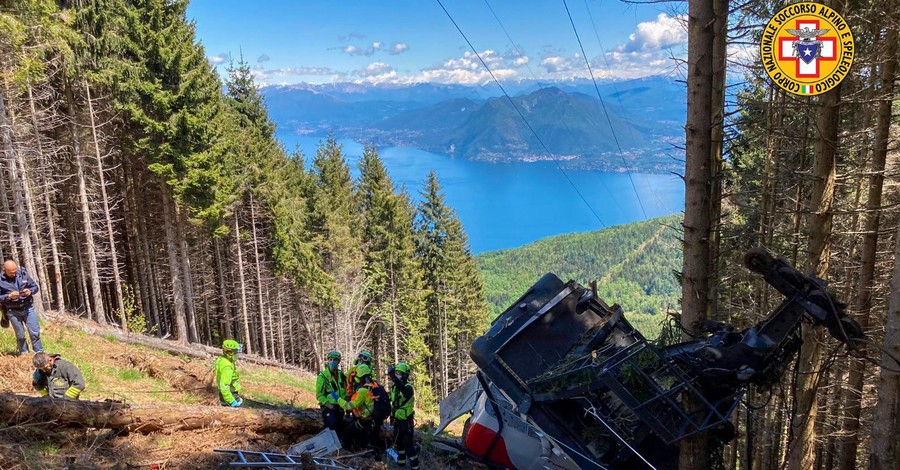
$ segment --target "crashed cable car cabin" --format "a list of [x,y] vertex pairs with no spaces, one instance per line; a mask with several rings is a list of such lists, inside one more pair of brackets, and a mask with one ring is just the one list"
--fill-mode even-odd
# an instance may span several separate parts
[[[783,302],[761,322],[741,332],[724,323],[707,322],[701,335],[694,340],[662,348],[650,344],[625,318],[621,306],[610,306],[593,296],[591,291],[572,281],[565,283],[552,273],[544,276],[492,323],[491,328],[474,342],[470,353],[480,372],[441,403],[442,426],[471,411],[462,438],[469,454],[497,467],[523,469],[676,468],[679,441],[707,430],[722,440],[731,440],[733,432],[729,419],[750,384],[766,390],[776,384],[801,346],[801,321],[828,328],[829,333],[852,348],[862,336],[859,326],[844,314],[843,307],[826,289],[826,281],[805,275],[760,248],[746,253],[745,264],[785,296]],[[684,404],[689,395],[698,406],[688,411]]]

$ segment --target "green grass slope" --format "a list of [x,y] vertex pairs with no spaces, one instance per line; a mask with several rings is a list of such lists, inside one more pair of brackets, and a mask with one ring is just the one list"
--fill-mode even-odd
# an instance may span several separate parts
[[586,286],[592,280],[598,280],[598,295],[609,304],[617,303],[623,306],[630,322],[638,328],[650,339],[657,336],[664,312],[668,309],[676,309],[680,295],[680,286],[672,271],[680,269],[682,263],[681,248],[677,229],[680,225],[680,216],[676,215],[584,233],[561,235],[541,240],[519,248],[480,254],[477,258],[484,282],[486,294],[494,318],[502,312],[545,273],[552,272],[564,280],[574,280]]

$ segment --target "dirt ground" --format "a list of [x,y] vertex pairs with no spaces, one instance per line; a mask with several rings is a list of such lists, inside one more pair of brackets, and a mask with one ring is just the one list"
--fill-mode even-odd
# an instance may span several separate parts
[[[102,469],[211,469],[231,460],[230,456],[214,453],[213,449],[235,449],[279,453],[309,436],[290,436],[276,433],[261,435],[247,430],[221,429],[143,434],[119,434],[110,431],[61,426],[55,423],[29,423],[9,426],[0,418],[0,470],[68,469],[73,470]],[[213,385],[213,359],[193,359],[139,346],[125,344],[111,337],[93,336],[51,321],[42,323],[42,336],[47,352],[58,354],[80,367],[88,386],[80,399],[97,401],[110,400],[131,403],[159,404],[218,405],[217,394]],[[315,408],[314,375],[238,362],[246,406],[267,408],[291,406],[307,408]],[[30,355],[18,356],[13,354],[15,342],[11,329],[0,329],[0,391],[36,396],[30,385],[33,372]],[[456,462],[453,456],[423,452],[423,468],[436,469],[474,468],[472,462]],[[338,454],[337,460],[359,470],[398,469],[398,465],[375,462],[372,455],[342,457]]]

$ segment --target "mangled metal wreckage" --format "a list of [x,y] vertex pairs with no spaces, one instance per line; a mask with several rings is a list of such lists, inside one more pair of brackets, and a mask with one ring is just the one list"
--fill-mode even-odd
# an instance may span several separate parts
[[[739,332],[724,323],[708,322],[699,338],[660,349],[649,343],[624,317],[622,307],[607,305],[586,288],[572,281],[565,283],[552,273],[544,276],[494,322],[489,330],[474,342],[470,354],[480,372],[441,403],[441,430],[454,419],[471,412],[462,439],[469,454],[498,468],[532,469],[676,468],[678,441],[707,430],[726,441],[734,436],[730,418],[750,384],[766,390],[778,382],[802,344],[800,332],[802,321],[827,328],[831,335],[851,347],[863,336],[857,323],[843,313],[843,306],[826,289],[826,281],[805,275],[760,248],[747,253],[744,263],[784,296],[783,302],[760,323]],[[688,412],[684,404],[688,395],[700,406]]]

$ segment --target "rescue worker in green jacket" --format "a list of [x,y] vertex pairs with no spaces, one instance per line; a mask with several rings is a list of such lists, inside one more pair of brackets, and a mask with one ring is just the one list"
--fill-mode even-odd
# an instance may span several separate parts
[[[380,462],[385,445],[380,436],[382,424],[390,411],[385,412],[383,416],[379,416],[376,403],[380,393],[387,399],[387,395],[383,388],[372,378],[372,370],[367,364],[360,364],[356,366],[355,385],[356,390],[349,400],[341,399],[337,401],[343,409],[351,411],[353,418],[345,433],[345,444],[350,449],[361,448],[367,445],[375,449],[375,460]],[[384,402],[384,408],[389,411],[389,403]]]
[[397,453],[397,462],[401,467],[405,467],[407,459],[409,456],[410,470],[419,470],[419,461],[414,436],[414,408],[415,402],[413,385],[409,381],[411,369],[407,363],[400,362],[387,370],[392,383],[390,392],[391,408],[391,420],[394,426],[394,436]]
[[49,355],[44,352],[38,352],[33,357],[33,364],[35,368],[32,385],[43,396],[49,396],[55,399],[69,398],[77,400],[85,388],[85,381],[79,369],[71,362],[61,359],[59,354]]
[[356,389],[357,382],[354,380],[357,374],[357,367],[361,364],[367,365],[372,370],[372,362],[373,358],[371,353],[365,350],[364,350],[359,353],[357,357],[353,362],[347,373],[346,391],[348,396],[352,396]]
[[215,365],[216,379],[217,388],[219,393],[220,403],[223,406],[240,407],[244,401],[239,395],[241,391],[241,385],[239,379],[239,374],[236,367],[237,354],[242,351],[242,345],[231,339],[223,341],[223,354],[217,358]]
[[344,373],[339,367],[342,355],[337,351],[333,350],[328,353],[326,357],[327,363],[326,367],[318,376],[316,380],[316,397],[321,409],[324,427],[334,430],[339,438],[343,438],[345,411],[338,402],[350,398],[344,387],[347,379]]

